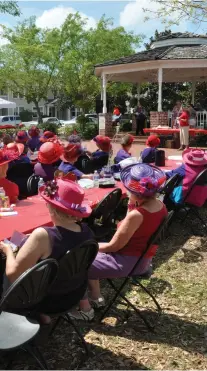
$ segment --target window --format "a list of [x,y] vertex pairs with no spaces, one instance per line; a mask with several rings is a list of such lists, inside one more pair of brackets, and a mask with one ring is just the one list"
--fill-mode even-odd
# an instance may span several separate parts
[[13,92],[12,96],[13,94],[13,98],[19,98],[19,94],[14,92]]
[[7,116],[6,116],[2,118],[2,122],[4,122],[9,121],[9,117]]
[[13,121],[14,117],[12,116],[10,116],[10,121]]
[[23,110],[24,112],[24,107],[19,107],[18,110],[19,112],[18,113],[22,112]]

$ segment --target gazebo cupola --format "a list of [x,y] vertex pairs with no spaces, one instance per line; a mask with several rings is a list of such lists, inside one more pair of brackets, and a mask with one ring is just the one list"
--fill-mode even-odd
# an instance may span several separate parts
[[[117,60],[109,61],[95,66],[95,74],[102,79],[103,114],[107,114],[107,82],[112,81],[127,82],[137,84],[138,88],[138,100],[139,98],[139,87],[141,83],[148,82],[158,82],[158,103],[156,115],[154,111],[151,115],[151,125],[167,125],[167,112],[162,112],[162,86],[163,82],[167,83],[178,82],[192,82],[192,102],[194,102],[196,82],[200,82],[207,81],[207,35],[197,35],[189,33],[175,33],[168,36],[161,37],[155,42],[151,46],[149,50],[143,51],[127,57],[123,57]],[[158,118],[155,120],[155,115]]]

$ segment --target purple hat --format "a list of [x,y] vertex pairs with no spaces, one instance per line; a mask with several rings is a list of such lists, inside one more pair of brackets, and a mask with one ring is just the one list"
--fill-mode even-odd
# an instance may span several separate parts
[[132,193],[138,196],[142,196],[149,197],[155,194],[159,190],[161,186],[165,181],[166,177],[164,172],[158,168],[154,166],[141,163],[133,164],[128,166],[121,171],[121,180],[126,189]]

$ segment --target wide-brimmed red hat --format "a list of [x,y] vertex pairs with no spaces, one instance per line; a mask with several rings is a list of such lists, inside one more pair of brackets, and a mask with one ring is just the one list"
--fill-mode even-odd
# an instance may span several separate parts
[[147,140],[146,142],[146,146],[147,145],[151,147],[158,147],[160,143],[160,139],[155,135],[150,135]]
[[7,144],[6,148],[7,150],[16,152],[17,156],[19,156],[23,153],[24,149],[24,144],[22,143],[16,143],[12,142],[12,143]]
[[109,152],[111,148],[111,139],[109,137],[100,135],[97,135],[97,136],[93,138],[93,139],[101,150],[105,152]]
[[82,218],[87,217],[91,214],[92,211],[91,208],[87,202],[84,202],[84,197],[85,193],[82,187],[70,180],[57,179],[46,183],[44,186],[40,188],[40,193],[44,200],[59,210],[69,215]]
[[43,143],[48,141],[49,139],[56,138],[56,137],[55,133],[54,133],[50,131],[46,131],[42,134],[44,135],[40,138],[41,143],[42,141]]
[[18,155],[17,151],[10,150],[6,148],[4,148],[0,150],[0,166],[2,166],[12,161],[17,159],[19,157],[19,153]]
[[30,137],[35,137],[39,136],[40,132],[39,128],[38,128],[35,126],[34,126],[30,128],[28,132],[28,133]]
[[134,140],[134,139],[133,135],[129,134],[126,134],[121,140],[121,145],[124,146],[128,146],[132,144]]
[[22,143],[25,144],[28,140],[29,138],[27,132],[22,130],[23,131],[20,131],[17,133],[15,141],[18,143]]
[[69,162],[75,158],[81,155],[83,151],[81,145],[78,143],[68,143],[65,147],[63,151],[63,153],[60,158],[61,158],[61,160],[65,162]]
[[60,158],[63,152],[63,148],[61,144],[57,142],[46,142],[41,145],[41,146],[38,153],[38,160],[40,163],[47,164],[51,164],[57,162]]
[[184,151],[182,155],[183,157],[183,161],[187,164],[194,166],[203,166],[207,165],[207,152],[203,151],[205,150],[197,149],[188,149]]

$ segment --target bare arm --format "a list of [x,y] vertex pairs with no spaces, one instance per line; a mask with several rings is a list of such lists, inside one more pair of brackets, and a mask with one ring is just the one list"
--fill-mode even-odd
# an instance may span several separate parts
[[138,228],[139,228],[142,223],[143,219],[143,216],[136,210],[132,210],[134,211],[129,212],[118,229],[113,237],[109,243],[99,243],[99,251],[102,252],[116,252],[120,250],[124,247],[126,246],[130,239]]
[[6,256],[6,274],[10,281],[10,282],[14,282],[21,274],[27,270],[32,267],[41,259],[47,258],[51,253],[50,241],[47,232],[42,228],[38,228],[32,232],[32,233],[21,248],[18,253],[15,257],[10,246],[2,242],[0,244],[0,248]]

